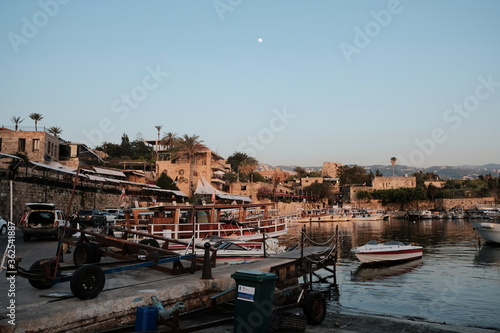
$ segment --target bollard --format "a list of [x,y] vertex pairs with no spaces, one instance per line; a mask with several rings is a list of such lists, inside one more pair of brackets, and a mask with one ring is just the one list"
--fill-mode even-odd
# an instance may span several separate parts
[[204,255],[203,268],[202,275],[202,279],[212,279],[211,265],[210,254],[210,250],[209,250],[211,246],[209,242],[206,242],[204,245],[205,251]]

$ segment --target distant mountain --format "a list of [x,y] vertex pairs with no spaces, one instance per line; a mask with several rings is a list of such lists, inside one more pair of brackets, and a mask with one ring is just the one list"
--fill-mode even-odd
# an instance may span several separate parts
[[[492,163],[478,166],[472,165],[450,166],[434,166],[422,169],[409,166],[400,165],[396,164],[394,168],[394,176],[410,176],[414,173],[420,171],[424,173],[430,172],[435,173],[442,179],[475,179],[482,175],[490,174],[496,177],[500,174],[500,164]],[[392,165],[372,165],[370,166],[365,166],[367,172],[371,171],[375,174],[377,170],[384,176],[392,176]],[[259,163],[258,171],[273,170],[278,167],[282,170],[294,173],[294,169],[297,165],[283,165],[275,166]],[[309,167],[303,167],[307,172],[316,171],[320,171],[322,167],[316,166],[311,166]]]

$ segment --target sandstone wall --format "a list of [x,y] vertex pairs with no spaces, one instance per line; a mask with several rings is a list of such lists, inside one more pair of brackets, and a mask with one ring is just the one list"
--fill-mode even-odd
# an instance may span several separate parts
[[[75,190],[71,207],[69,205],[71,197],[72,189],[68,188],[58,187],[19,181],[13,181],[13,220],[17,223],[26,207],[26,203],[33,202],[43,202],[54,203],[57,209],[60,209],[66,212],[69,207],[69,212],[72,213],[81,209],[94,208],[99,209],[119,207],[119,200],[120,194],[104,193],[100,189],[90,188],[82,190]],[[1,180],[0,185],[0,215],[6,220],[10,220],[10,182],[7,180]]]

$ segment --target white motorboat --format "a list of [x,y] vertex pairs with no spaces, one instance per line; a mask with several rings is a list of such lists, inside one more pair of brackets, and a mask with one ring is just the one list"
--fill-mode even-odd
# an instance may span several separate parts
[[379,243],[373,240],[364,245],[351,250],[361,262],[366,264],[379,263],[386,263],[410,260],[421,258],[423,253],[423,248],[420,246],[415,246],[398,241],[389,241],[385,243]]
[[500,244],[500,220],[494,218],[488,217],[481,217],[474,220],[469,221],[473,227],[479,234],[481,238],[487,242]]
[[433,217],[433,215],[431,211],[429,210],[423,210],[420,214],[420,219],[432,219]]

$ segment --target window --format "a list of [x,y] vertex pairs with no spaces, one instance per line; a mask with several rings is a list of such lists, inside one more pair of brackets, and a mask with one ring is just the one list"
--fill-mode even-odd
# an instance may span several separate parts
[[244,191],[246,191],[246,186],[241,186],[241,190]]
[[0,151],[2,151],[2,138],[0,138]]
[[23,152],[26,150],[26,139],[22,138],[20,138],[18,144],[18,151]]
[[32,150],[33,152],[37,152],[39,151],[40,141],[39,139],[33,139],[32,144]]

